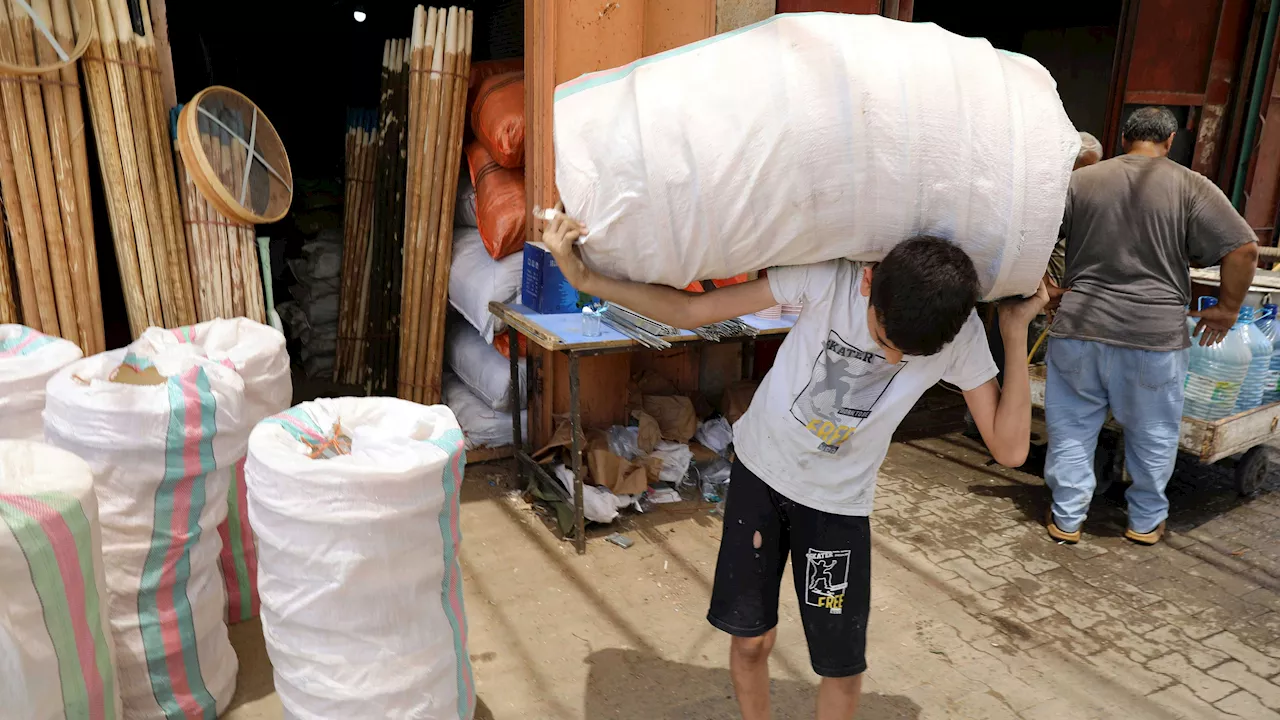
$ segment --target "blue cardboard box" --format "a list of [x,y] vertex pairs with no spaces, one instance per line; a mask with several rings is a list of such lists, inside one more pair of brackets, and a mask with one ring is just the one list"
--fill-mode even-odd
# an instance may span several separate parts
[[579,311],[579,294],[564,277],[550,252],[538,243],[526,243],[523,252],[522,303],[536,312],[543,314],[575,313]]

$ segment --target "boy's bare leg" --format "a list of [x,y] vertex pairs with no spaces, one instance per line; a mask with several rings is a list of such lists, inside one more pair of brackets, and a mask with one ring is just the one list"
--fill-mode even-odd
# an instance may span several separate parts
[[770,720],[770,685],[768,667],[768,658],[776,639],[776,627],[761,636],[752,638],[731,637],[730,670],[735,692],[743,720]]
[[860,698],[862,682],[862,674],[841,678],[823,678],[820,684],[817,706],[817,720],[852,720],[856,715]]

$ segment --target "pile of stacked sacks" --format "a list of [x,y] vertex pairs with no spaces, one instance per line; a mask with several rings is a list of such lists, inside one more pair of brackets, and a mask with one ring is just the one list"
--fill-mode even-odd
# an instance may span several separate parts
[[[1241,309],[1236,323],[1223,340],[1210,346],[1201,346],[1194,337],[1196,320],[1188,318],[1187,327],[1193,338],[1185,387],[1184,415],[1206,421],[1215,421],[1265,405],[1280,401],[1280,327],[1276,321],[1277,305],[1265,304],[1259,308],[1246,306]],[[1198,302],[1201,308],[1216,304],[1215,298],[1205,297]]]
[[519,360],[519,387],[512,386],[505,326],[489,311],[490,302],[514,302],[520,289],[523,250],[528,218],[524,190],[524,165],[525,130],[523,60],[517,59],[474,64],[468,101],[468,138],[459,184],[448,297],[452,307],[445,344],[446,363],[450,370],[443,379],[442,401],[454,412],[464,432],[468,449],[511,445],[513,438],[512,413],[527,406],[524,359]]

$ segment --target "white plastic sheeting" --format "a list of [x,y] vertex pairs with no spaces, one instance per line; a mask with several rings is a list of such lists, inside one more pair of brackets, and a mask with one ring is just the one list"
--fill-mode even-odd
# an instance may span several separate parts
[[[336,718],[412,718],[416,720],[469,720],[474,714],[474,684],[466,648],[466,621],[457,553],[460,541],[458,493],[465,463],[462,432],[452,414],[443,406],[428,407],[392,398],[345,398],[305,403],[261,423],[252,433],[246,470],[251,519],[258,537],[262,628],[275,674],[275,687],[288,719],[325,720]],[[349,440],[349,454],[317,451],[344,436]]]
[[485,248],[478,229],[458,227],[454,229],[454,245],[448,292],[451,305],[479,332],[487,343],[493,343],[494,334],[506,326],[489,312],[489,302],[512,302],[519,292],[523,265],[523,254],[517,253],[501,260],[494,260]]
[[[450,324],[445,346],[447,362],[457,376],[492,409],[507,412],[512,408],[512,386],[509,360],[482,337],[478,331],[467,322],[457,321]],[[525,390],[525,360],[521,357],[518,361],[520,388],[515,394],[521,408],[527,406],[527,394]]]
[[0,439],[20,439],[39,440],[43,438],[42,414],[45,404],[45,387],[48,380],[59,370],[82,357],[82,352],[74,343],[58,338],[45,335],[25,326],[4,324],[0,326]]
[[3,716],[28,720],[63,720],[67,718],[120,718],[121,710],[107,611],[101,533],[91,471],[84,461],[67,452],[35,442],[0,439],[0,609],[0,694]]
[[567,213],[586,223],[591,235],[582,249],[589,264],[611,275],[681,287],[697,279],[722,278],[773,266],[804,264],[834,259],[879,260],[898,242],[923,233],[954,240],[972,256],[987,298],[1034,292],[1056,239],[1079,138],[1062,107],[1052,76],[1032,59],[994,49],[987,40],[964,38],[930,24],[902,23],[877,16],[813,13],[778,15],[757,24],[563,84],[555,92],[554,129],[557,185]]
[[[238,663],[224,624],[226,591],[218,563],[221,544],[217,527],[227,518],[227,494],[236,464],[244,450],[245,386],[237,371],[203,357],[197,347],[182,343],[142,359],[126,349],[100,354],[69,365],[49,380],[45,417],[46,441],[85,459],[93,473],[100,515],[111,628],[116,651],[120,691],[125,715],[132,720],[210,716],[226,710],[234,692]],[[158,373],[156,384],[128,384],[112,381],[126,361],[132,369]]]

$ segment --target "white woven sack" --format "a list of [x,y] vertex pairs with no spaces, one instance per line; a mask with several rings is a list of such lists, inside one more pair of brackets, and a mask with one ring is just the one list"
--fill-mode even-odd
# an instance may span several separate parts
[[[511,413],[493,409],[453,373],[444,373],[442,385],[442,401],[454,414],[464,434],[467,450],[482,448],[493,448],[512,445],[514,436]],[[522,427],[527,430],[527,410],[521,410]]]
[[45,404],[45,387],[49,378],[59,370],[83,356],[78,346],[66,340],[45,335],[25,326],[4,324],[0,328],[0,439],[20,439],[39,440],[43,438],[43,422],[41,417]]
[[682,288],[698,279],[721,278],[774,266],[804,264],[840,258],[879,260],[897,243],[921,233],[955,240],[974,260],[986,298],[1031,293],[1041,277],[1057,236],[1079,138],[1062,107],[1052,76],[1032,59],[994,49],[987,40],[964,38],[930,24],[903,23],[878,16],[814,13],[778,15],[754,25],[566,83],[555,92],[554,129],[557,185],[568,213],[586,223],[591,234],[583,248],[587,261],[607,274]]
[[91,471],[84,461],[65,451],[30,441],[0,440],[0,696],[3,700],[0,715],[25,720],[47,720],[120,718],[121,710],[107,610],[101,534]]
[[257,558],[251,526],[248,516],[243,464],[247,449],[249,433],[258,422],[288,408],[292,399],[290,361],[284,336],[273,328],[245,318],[215,320],[172,330],[150,328],[129,348],[135,357],[148,360],[187,344],[210,360],[231,367],[244,381],[244,416],[235,426],[224,431],[238,443],[239,458],[227,494],[227,520],[217,529],[224,542],[219,561],[228,593],[227,617],[230,624],[251,619],[258,613]]
[[[345,398],[305,403],[261,423],[252,433],[246,473],[251,517],[259,542],[263,631],[285,717],[309,720],[344,718],[411,718],[415,720],[471,720],[475,709],[474,683],[466,647],[466,621],[457,553],[460,541],[458,492],[465,464],[462,434],[452,414],[443,406],[428,407],[392,398]],[[349,454],[335,453],[330,443],[337,437],[350,438]]]
[[[445,347],[447,362],[457,376],[464,381],[491,409],[509,413],[512,406],[512,386],[509,360],[490,343],[486,342],[477,330],[468,323],[460,321],[450,322]],[[525,380],[526,364],[524,359],[517,359],[520,388],[516,393],[521,409],[527,405],[527,394],[525,390]]]
[[[111,622],[124,712],[130,720],[209,716],[226,710],[234,692],[237,664],[224,621],[226,593],[218,562],[221,544],[217,528],[227,516],[227,495],[233,470],[243,451],[244,385],[237,371],[203,357],[196,347],[183,343],[145,360],[125,350],[104,353],[73,363],[49,380],[45,417],[46,441],[84,458],[92,470],[100,514]],[[160,384],[126,384],[113,381],[126,357],[132,369],[154,368],[161,378]]]
[[500,260],[494,260],[485,248],[478,229],[457,227],[454,231],[454,245],[448,290],[450,303],[468,322],[479,331],[486,342],[492,343],[495,333],[504,330],[506,325],[492,315],[489,309],[489,302],[512,302],[519,292],[523,265],[523,255],[519,253]]

